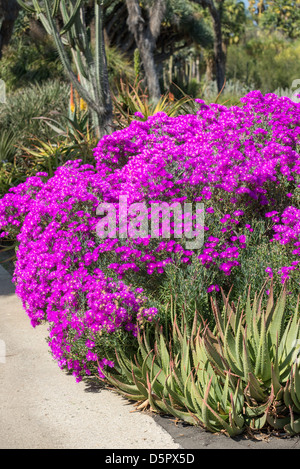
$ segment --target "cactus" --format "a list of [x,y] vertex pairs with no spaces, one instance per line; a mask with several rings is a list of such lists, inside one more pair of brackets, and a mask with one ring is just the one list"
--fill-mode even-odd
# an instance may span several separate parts
[[134,68],[135,78],[137,82],[140,80],[141,76],[141,62],[140,53],[138,48],[137,47],[134,51]]
[[[84,12],[84,0],[35,0],[29,1],[17,0],[21,7],[30,12],[35,14],[42,23],[48,34],[53,38],[66,73],[73,87],[88,107],[96,137],[101,138],[104,134],[112,132],[112,103],[109,88],[105,49],[103,34],[103,16],[104,0],[94,0],[95,24],[95,44],[92,45],[88,35]],[[59,12],[63,22],[62,29],[57,28],[56,18]],[[68,52],[68,48],[71,52],[71,60]],[[74,64],[77,69],[74,73]]]

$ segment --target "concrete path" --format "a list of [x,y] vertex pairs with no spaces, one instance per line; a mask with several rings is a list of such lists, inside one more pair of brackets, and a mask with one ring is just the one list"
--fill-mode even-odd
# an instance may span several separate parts
[[32,328],[19,300],[14,293],[14,289],[9,274],[0,265],[0,449],[176,449],[181,447],[172,438],[151,416],[144,413],[132,412],[135,408],[119,395],[106,389],[93,388],[88,389],[85,383],[76,383],[74,377],[61,371],[50,355],[46,341],[47,326]]
[[214,435],[198,427],[187,426],[181,423],[175,425],[173,420],[167,417],[136,412],[131,404],[113,391],[96,386],[88,388],[84,383],[76,383],[74,377],[60,370],[51,357],[46,340],[47,326],[32,328],[19,300],[14,293],[14,288],[9,274],[0,264],[0,449],[134,449],[160,450],[235,449],[300,449],[300,437],[280,438],[258,435],[253,439],[243,436],[232,439],[220,434]]

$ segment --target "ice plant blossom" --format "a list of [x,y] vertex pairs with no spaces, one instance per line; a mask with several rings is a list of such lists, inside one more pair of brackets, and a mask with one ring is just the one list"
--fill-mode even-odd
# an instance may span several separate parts
[[[248,237],[253,233],[252,222],[255,217],[263,219],[270,224],[273,234],[269,242],[284,244],[291,250],[291,265],[281,267],[282,281],[298,270],[300,219],[300,209],[297,205],[299,186],[300,162],[300,105],[287,98],[280,98],[273,94],[262,95],[258,90],[243,97],[240,106],[227,107],[198,101],[199,108],[197,113],[172,117],[160,112],[145,120],[139,116],[126,128],[102,137],[94,151],[95,165],[85,165],[80,160],[72,161],[57,169],[53,177],[40,173],[8,192],[0,202],[0,219],[1,237],[16,236],[18,241],[17,260],[14,278],[17,292],[34,327],[45,320],[49,323],[49,344],[52,354],[60,366],[71,370],[78,380],[83,376],[96,372],[102,377],[104,366],[114,366],[102,353],[100,346],[102,339],[121,330],[134,338],[145,321],[151,321],[160,316],[150,293],[143,288],[145,278],[161,278],[169,264],[184,266],[196,260],[208,271],[216,271],[225,279],[238,269],[241,252],[247,249]],[[171,230],[169,239],[145,237],[107,237],[102,239],[97,236],[96,227],[98,222],[97,207],[104,202],[114,204],[118,215],[118,203],[121,196],[127,196],[128,205],[143,202],[148,209],[153,202],[203,202],[205,209],[205,243],[200,250],[186,250],[184,237],[178,239]],[[221,287],[212,281],[206,287],[208,293],[218,293]],[[272,275],[271,267],[265,265],[266,274]]]

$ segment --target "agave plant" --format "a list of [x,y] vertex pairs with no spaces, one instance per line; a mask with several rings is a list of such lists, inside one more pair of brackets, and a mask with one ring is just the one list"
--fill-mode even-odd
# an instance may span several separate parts
[[241,380],[244,389],[245,403],[245,416],[246,424],[252,428],[262,428],[267,424],[290,433],[297,433],[300,428],[300,408],[299,363],[297,359],[300,341],[300,321],[298,311],[298,303],[293,314],[287,318],[286,299],[286,287],[283,287],[276,304],[273,297],[273,285],[271,285],[268,301],[264,309],[262,305],[265,288],[256,296],[251,306],[249,289],[247,304],[244,312],[239,305],[230,304],[229,297],[224,298],[224,308],[221,314],[214,299],[212,303],[216,326],[214,332],[207,327],[199,341],[205,349],[207,357],[217,373],[225,379],[227,373],[231,372]]

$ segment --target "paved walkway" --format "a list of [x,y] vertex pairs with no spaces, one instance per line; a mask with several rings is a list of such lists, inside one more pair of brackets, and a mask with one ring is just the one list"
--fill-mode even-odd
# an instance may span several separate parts
[[180,447],[164,429],[149,415],[131,411],[135,408],[120,396],[106,389],[88,389],[84,383],[76,383],[74,377],[61,371],[51,357],[46,341],[47,333],[47,326],[32,327],[27,316],[24,312],[20,301],[15,295],[11,279],[7,272],[0,265],[0,449],[164,449],[175,449]]
[[16,297],[10,275],[0,266],[0,449],[146,449],[150,450],[167,449],[300,449],[300,437],[289,438],[263,437],[252,440],[242,436],[233,440],[223,435],[214,435],[199,428],[181,424],[175,425],[172,419],[133,411],[134,407],[126,400],[112,391],[93,387],[89,389],[85,383],[76,383],[74,377],[61,371],[50,355],[46,341],[47,333],[47,326],[32,327],[27,316],[23,310],[20,300]]

